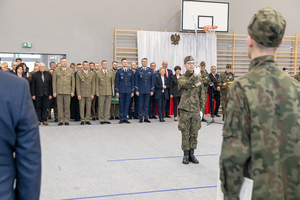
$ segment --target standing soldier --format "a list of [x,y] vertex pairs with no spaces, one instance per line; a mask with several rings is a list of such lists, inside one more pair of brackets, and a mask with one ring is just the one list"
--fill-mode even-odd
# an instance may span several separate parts
[[126,58],[123,58],[121,61],[122,65],[122,69],[119,69],[116,74],[115,79],[115,89],[116,95],[119,99],[119,119],[120,119],[119,123],[122,124],[123,122],[128,123],[130,123],[127,118],[130,102],[132,96],[133,98],[134,92],[134,74],[132,70],[128,68],[128,62]]
[[[115,93],[111,100],[111,104],[110,115],[110,120],[115,119],[119,119],[119,100]],[[113,74],[114,78],[116,74],[118,69],[118,65],[117,61],[113,61],[112,66],[112,70],[111,70]]]
[[[134,95],[135,96],[131,97],[131,101],[130,102],[128,114],[129,114],[129,119],[135,118],[133,119],[139,119],[138,114],[138,97],[134,91]],[[131,69],[133,72],[135,78],[135,71],[136,73],[137,66],[135,62],[132,62],[131,65]],[[132,112],[132,109],[134,103],[134,112]],[[133,80],[135,81],[135,79]],[[134,83],[135,86],[135,82]]]
[[[94,98],[95,90],[95,76],[94,72],[90,71],[88,71],[89,66],[87,61],[83,61],[83,70],[79,72],[77,72],[76,83],[76,89],[79,102],[80,111],[81,125],[84,125],[84,123],[91,125],[90,120],[91,104],[91,100],[95,99]],[[86,115],[85,113],[86,110]]]
[[153,70],[149,67],[147,67],[148,62],[147,58],[143,58],[142,61],[142,67],[141,67],[136,70],[135,77],[135,84],[136,94],[138,97],[138,112],[140,121],[138,122],[143,123],[143,104],[144,106],[144,122],[151,123],[151,122],[148,118],[149,106],[150,98],[154,93],[154,79]]
[[[91,103],[91,116],[93,120],[96,120],[98,117],[98,96],[97,98],[96,94],[94,94],[94,98]],[[96,62],[94,65],[94,70],[93,70],[90,68],[90,70],[90,71],[94,72],[95,78],[95,85],[96,83],[96,74],[99,70],[100,66],[99,67],[99,63]],[[90,66],[91,67],[92,66],[93,68],[93,64],[90,63]],[[96,93],[96,90],[95,91]]]
[[202,121],[207,122],[206,118],[205,120],[204,117],[205,111],[206,109],[207,95],[208,88],[207,88],[211,82],[211,81],[208,74],[206,70],[206,64],[203,60],[200,64],[200,70],[201,68],[200,72],[199,76],[200,76],[204,85],[205,94],[204,97],[205,95],[205,100],[203,106],[203,114]]
[[299,127],[300,115],[299,97],[300,95],[300,83],[286,75],[278,66],[274,58],[277,48],[282,45],[286,25],[286,21],[280,13],[268,7],[264,7],[257,12],[251,20],[248,27],[247,46],[247,53],[250,60],[249,72],[245,75],[237,79],[230,85],[228,94],[229,96],[227,113],[227,117],[223,129],[223,140],[220,161],[220,173],[221,185],[224,195],[224,199],[239,199],[239,195],[243,182],[253,182],[252,199],[257,200],[271,200],[300,199],[300,177],[299,173],[300,153],[300,131]]
[[98,99],[98,106],[99,104],[98,112],[99,120],[101,124],[111,124],[111,122],[109,122],[110,109],[111,103],[111,98],[114,91],[114,82],[115,82],[113,73],[109,70],[107,70],[107,62],[108,61],[104,60],[101,63],[102,69],[97,72],[96,77],[96,94],[99,98]]
[[300,67],[299,65],[299,70],[298,74],[297,74],[293,77],[298,81],[300,82]]
[[71,99],[74,95],[75,89],[75,79],[74,74],[72,69],[68,68],[67,67],[67,62],[66,58],[60,58],[61,68],[58,68],[54,71],[53,76],[53,97],[57,97],[58,117],[59,122],[58,124],[59,126],[63,125],[64,122],[66,124],[64,125],[69,125],[70,113],[70,103]]
[[203,115],[203,106],[205,99],[205,91],[203,87],[202,80],[197,74],[194,74],[194,70],[195,62],[192,56],[187,56],[184,60],[184,66],[186,69],[186,74],[182,75],[178,82],[178,90],[181,94],[181,100],[178,108],[179,108],[180,117],[179,120],[178,128],[182,133],[182,150],[184,151],[183,164],[189,164],[189,160],[197,165],[199,162],[194,155],[194,151],[197,147],[197,143],[198,133],[201,127],[201,118]]
[[234,79],[234,75],[231,71],[231,64],[227,64],[226,67],[225,72],[220,74],[218,85],[218,88],[220,88],[221,100],[222,105],[222,109],[223,121],[224,121],[226,117],[227,101],[227,89],[223,89],[222,86],[229,82],[232,82]]

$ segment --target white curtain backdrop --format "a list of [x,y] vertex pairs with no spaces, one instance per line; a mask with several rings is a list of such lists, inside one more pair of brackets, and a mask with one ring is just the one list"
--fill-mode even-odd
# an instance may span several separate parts
[[[173,45],[171,39],[171,35],[175,34],[175,32],[164,32],[142,31],[137,31],[138,60],[138,66],[141,66],[141,62],[142,58],[148,58],[148,65],[149,67],[151,62],[155,62],[157,66],[157,70],[163,65],[161,65],[164,60],[169,62],[168,68],[174,72],[174,67],[178,65],[182,68],[181,73],[185,73],[184,63],[183,61],[186,56],[191,55],[196,60],[196,45],[198,45],[198,65],[201,61],[205,61],[206,65],[206,69],[209,74],[210,70],[210,67],[217,64],[217,40],[216,36],[208,37],[202,33],[198,35],[198,44],[196,44],[196,37],[194,33],[176,33],[180,35],[180,40],[178,45]],[[200,69],[199,68],[194,71],[199,73]]]

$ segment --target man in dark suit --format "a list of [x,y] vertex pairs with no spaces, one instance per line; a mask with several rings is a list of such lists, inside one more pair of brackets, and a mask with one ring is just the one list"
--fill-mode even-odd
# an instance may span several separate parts
[[169,98],[168,87],[169,89],[169,83],[168,79],[165,74],[165,68],[163,67],[162,66],[159,70],[159,74],[156,74],[155,81],[155,99],[157,100],[158,106],[158,111],[159,121],[161,122],[165,122],[164,118],[164,114],[166,102]]
[[[168,84],[170,84],[170,81],[171,77],[173,74],[172,70],[166,68],[168,68],[168,63],[167,61],[163,61],[162,64],[162,66],[165,70],[165,75],[167,78]],[[170,118],[169,114],[170,104],[170,98],[168,98],[166,103],[165,110],[165,117]],[[167,91],[168,89],[168,94],[170,94],[170,92],[168,88]]]
[[39,71],[35,73],[32,75],[31,86],[31,91],[32,99],[35,100],[35,106],[38,119],[38,124],[43,123],[44,125],[48,125],[47,120],[47,109],[49,104],[49,100],[53,99],[52,98],[52,75],[48,72],[45,71],[45,64],[43,63],[39,63]]
[[41,151],[39,133],[36,114],[33,105],[30,95],[30,91],[28,81],[11,74],[0,70],[0,126],[1,128],[0,135],[0,194],[1,200],[11,200],[15,199],[30,200],[38,200],[40,195],[41,175]]
[[[130,105],[129,106],[129,110],[128,115],[129,113],[129,119],[135,118],[133,119],[139,119],[138,114],[138,97],[135,92],[136,92],[136,89],[134,89],[134,95],[135,96],[131,97]],[[132,62],[131,65],[131,71],[132,69],[134,76],[137,68],[137,66],[135,62]],[[134,113],[132,110],[133,104],[134,102]],[[134,80],[135,82],[135,79]]]
[[[214,115],[218,117],[220,117],[220,115],[218,115],[218,112],[220,104],[220,94],[218,86],[219,74],[216,73],[216,66],[212,66],[211,69],[211,74],[210,72],[209,77],[212,83],[210,83],[208,91],[209,96],[210,100],[210,106],[211,116],[214,117]],[[214,107],[213,99],[215,100],[216,104],[215,110]]]
[[[156,110],[157,100],[155,98],[155,92],[151,97],[150,95],[149,110],[149,118],[152,119],[157,119],[156,114]],[[154,81],[155,84],[155,79],[156,73],[159,74],[156,70],[155,72],[156,67],[156,63],[154,62],[153,61],[150,65],[150,67],[153,71]]]
[[135,77],[135,84],[136,94],[138,97],[138,112],[140,121],[138,122],[142,123],[143,121],[143,104],[144,106],[144,122],[151,123],[151,122],[148,118],[150,96],[152,96],[154,92],[154,81],[153,70],[149,67],[147,67],[148,62],[147,58],[143,58],[142,61],[142,67],[141,67],[136,70]]
[[16,74],[16,71],[15,70],[17,66],[17,62],[13,61],[11,65],[12,69],[11,71],[10,69],[10,73]]

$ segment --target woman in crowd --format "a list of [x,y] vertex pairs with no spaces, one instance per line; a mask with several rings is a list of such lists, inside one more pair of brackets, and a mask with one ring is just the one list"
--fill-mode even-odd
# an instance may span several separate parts
[[[180,66],[176,66],[174,69],[175,73],[172,77],[171,75],[170,86],[170,97],[173,98],[173,104],[174,120],[176,121],[178,120],[177,115],[177,108],[179,104],[181,96],[181,94],[178,90],[178,80],[179,80],[181,76],[180,71],[181,73],[181,68]],[[179,112],[178,115],[179,116],[180,116]]]
[[29,69],[25,63],[21,63],[19,64],[23,66],[23,74],[26,75],[24,76],[28,78],[30,75],[30,73],[28,71]]
[[15,72],[16,70],[16,75],[21,78],[23,78],[27,80],[28,80],[23,73],[23,66],[19,64],[19,66],[18,64],[16,68]]
[[169,83],[168,79],[165,75],[165,68],[163,67],[162,66],[159,70],[159,74],[156,75],[155,80],[155,99],[157,99],[158,107],[158,111],[159,121],[161,122],[165,122],[164,118],[163,120],[164,115],[164,111],[166,106],[167,99],[169,99],[169,96],[167,88],[169,88]]

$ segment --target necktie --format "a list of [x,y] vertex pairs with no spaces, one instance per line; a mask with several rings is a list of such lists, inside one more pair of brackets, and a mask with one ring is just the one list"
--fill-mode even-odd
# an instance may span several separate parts
[[44,75],[42,71],[42,80],[44,83]]
[[105,70],[105,74],[106,76],[106,72]]
[[215,74],[214,76],[217,82],[217,78]]
[[166,68],[165,73],[166,77],[168,77],[167,69]]

